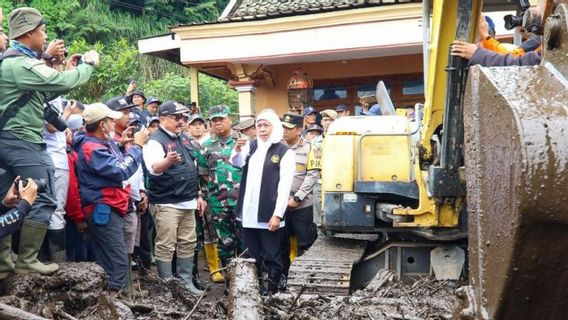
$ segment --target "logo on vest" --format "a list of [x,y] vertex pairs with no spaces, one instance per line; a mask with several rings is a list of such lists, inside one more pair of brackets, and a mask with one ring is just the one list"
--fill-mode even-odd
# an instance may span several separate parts
[[280,156],[278,155],[273,155],[270,159],[272,163],[279,163],[280,161]]

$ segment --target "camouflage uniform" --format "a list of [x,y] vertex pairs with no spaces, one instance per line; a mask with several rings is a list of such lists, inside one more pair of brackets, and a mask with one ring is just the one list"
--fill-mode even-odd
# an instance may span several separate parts
[[234,211],[239,191],[239,186],[241,178],[241,169],[233,166],[229,163],[230,154],[238,138],[238,134],[234,131],[229,137],[225,138],[214,137],[203,143],[201,152],[198,161],[199,175],[208,175],[208,180],[206,184],[207,194],[207,201],[210,208],[214,227],[217,233],[219,249],[219,257],[224,261],[235,255],[235,250],[240,251],[244,250],[242,237],[239,231]]

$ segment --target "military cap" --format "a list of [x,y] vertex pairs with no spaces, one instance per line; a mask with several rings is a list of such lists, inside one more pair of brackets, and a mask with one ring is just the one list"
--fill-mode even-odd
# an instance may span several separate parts
[[255,124],[255,119],[253,118],[250,118],[239,121],[234,127],[235,130],[244,130],[254,126]]
[[230,116],[231,112],[230,108],[228,106],[224,105],[220,105],[212,107],[209,110],[209,118],[210,120],[214,118],[226,118]]
[[177,102],[173,101],[166,101],[159,106],[159,110],[158,112],[159,116],[163,116],[179,114],[187,113],[189,112],[188,108],[181,104]]
[[303,116],[298,115],[289,113],[285,113],[282,120],[282,125],[287,128],[291,129],[297,127],[302,127],[303,125]]
[[118,111],[135,107],[133,104],[128,103],[128,102],[125,97],[121,96],[117,96],[110,99],[105,103],[109,108],[115,111]]
[[200,114],[194,114],[190,116],[189,119],[188,123],[190,124],[197,120],[199,120],[203,123],[205,124],[206,121],[205,121],[204,117]]
[[10,34],[9,36],[11,40],[13,40],[37,28],[45,23],[40,11],[34,8],[27,7],[24,7],[13,10],[9,15],[9,22]]

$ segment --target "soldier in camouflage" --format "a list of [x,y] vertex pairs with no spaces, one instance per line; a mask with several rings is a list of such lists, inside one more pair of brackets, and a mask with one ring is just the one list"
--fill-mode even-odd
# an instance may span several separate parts
[[[244,247],[234,211],[239,191],[239,185],[241,178],[241,169],[233,166],[229,163],[230,154],[238,138],[238,134],[231,129],[230,108],[224,105],[211,107],[209,117],[215,136],[203,143],[201,152],[198,162],[199,173],[207,183],[207,201],[211,210],[212,219],[218,240],[218,252],[221,263],[225,266],[230,258],[242,251]],[[206,253],[210,267],[210,272],[215,273],[214,261],[209,261],[210,257],[215,256],[216,247],[206,245]]]

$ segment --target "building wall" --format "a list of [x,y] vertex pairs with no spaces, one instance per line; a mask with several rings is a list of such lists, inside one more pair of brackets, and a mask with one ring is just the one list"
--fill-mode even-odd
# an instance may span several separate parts
[[349,78],[375,76],[419,73],[423,73],[422,60],[422,55],[418,55],[394,56],[344,61],[336,61],[326,62],[273,65],[265,67],[272,75],[274,82],[274,86],[270,86],[264,81],[258,85],[256,93],[256,111],[257,113],[264,108],[273,108],[280,115],[288,111],[287,82],[297,68],[301,68],[307,71],[308,76],[312,78],[316,83],[318,79],[328,79]]

